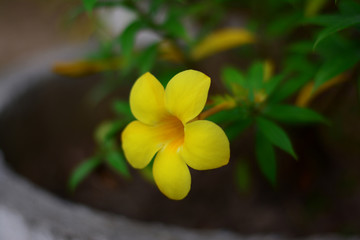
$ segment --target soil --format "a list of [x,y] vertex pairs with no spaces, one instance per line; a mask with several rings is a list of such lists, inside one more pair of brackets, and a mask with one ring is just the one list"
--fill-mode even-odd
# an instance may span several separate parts
[[[62,198],[143,221],[160,222],[193,228],[208,229],[217,228],[234,230],[244,234],[257,233],[280,233],[295,236],[325,233],[360,234],[360,178],[358,172],[360,168],[360,139],[359,110],[356,93],[350,82],[346,83],[340,88],[331,91],[317,101],[316,108],[333,120],[333,126],[286,126],[300,159],[296,161],[281,151],[277,151],[278,174],[277,187],[272,187],[261,174],[254,158],[253,133],[254,129],[250,129],[242,134],[240,138],[232,143],[232,156],[229,165],[213,171],[192,171],[192,188],[188,197],[181,201],[172,201],[163,196],[153,184],[145,179],[135,170],[131,170],[132,179],[124,179],[105,166],[101,166],[82,183],[73,194],[67,188],[68,178],[76,165],[94,153],[93,129],[102,121],[114,117],[109,106],[112,98],[106,99],[99,104],[93,104],[89,99],[89,92],[95,84],[99,82],[100,76],[94,76],[77,79],[69,79],[61,77],[53,77],[30,89],[16,100],[0,117],[0,146],[10,166],[17,172],[36,184]],[[250,170],[250,184],[248,190],[240,189],[235,176],[235,167],[238,162],[248,163]],[[116,95],[127,99],[129,87]]]

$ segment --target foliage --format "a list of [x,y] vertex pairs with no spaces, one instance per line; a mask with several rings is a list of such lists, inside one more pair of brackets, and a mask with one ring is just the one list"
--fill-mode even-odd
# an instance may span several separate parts
[[[244,131],[251,131],[255,137],[255,154],[260,170],[272,185],[276,185],[276,147],[297,158],[291,142],[291,135],[286,132],[286,125],[317,124],[329,124],[328,119],[307,106],[320,94],[330,88],[334,88],[345,81],[351,81],[360,92],[360,73],[358,69],[360,58],[360,45],[358,41],[360,33],[360,4],[353,0],[327,1],[322,0],[306,1],[295,0],[283,1],[272,0],[264,1],[208,0],[190,1],[186,0],[176,1],[153,0],[145,3],[135,0],[116,0],[112,1],[92,0],[83,0],[83,4],[76,11],[75,17],[85,13],[95,12],[98,8],[123,8],[133,13],[135,17],[118,36],[100,39],[100,47],[86,60],[74,64],[58,66],[54,71],[73,76],[97,72],[105,73],[114,72],[117,77],[105,82],[108,86],[99,98],[106,96],[112,91],[133,81],[141,74],[150,71],[157,75],[164,86],[175,73],[185,69],[199,69],[207,59],[224,59],[224,52],[236,61],[217,60],[217,67],[221,74],[212,78],[221,80],[222,85],[210,99],[205,110],[215,109],[206,117],[223,127],[228,137],[234,144]],[[128,102],[123,100],[116,100],[113,106],[118,118],[100,126],[96,133],[98,149],[94,157],[86,161],[75,170],[70,181],[71,188],[75,187],[80,181],[100,164],[107,164],[120,174],[126,177],[130,176],[119,142],[119,134],[127,123],[133,119]],[[249,179],[248,167],[242,163],[236,165],[235,173],[241,189],[245,189]],[[156,36],[156,41],[140,47],[137,42],[139,33],[145,30],[151,32]],[[228,25],[227,17],[231,18],[237,25]]]

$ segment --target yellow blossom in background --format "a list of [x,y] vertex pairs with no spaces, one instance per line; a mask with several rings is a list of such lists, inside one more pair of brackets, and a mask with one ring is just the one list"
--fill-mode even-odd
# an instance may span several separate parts
[[246,44],[253,43],[255,39],[254,35],[246,29],[238,28],[225,28],[227,29],[222,29],[212,33],[206,37],[200,42],[194,48],[191,53],[192,60],[198,60],[203,59],[213,54]]
[[184,62],[184,57],[180,49],[175,46],[171,41],[162,41],[159,46],[159,50],[160,56],[161,59],[176,63],[180,63]]
[[296,105],[300,107],[305,107],[309,105],[309,104],[314,98],[332,87],[344,82],[344,81],[348,80],[348,75],[347,73],[343,73],[334,77],[323,84],[318,88],[315,91],[315,85],[314,81],[310,82],[307,84],[300,90],[296,100]]
[[270,80],[274,73],[274,67],[275,67],[273,62],[270,60],[266,60],[264,63],[264,71],[263,82],[268,82]]
[[228,164],[230,155],[229,141],[223,130],[215,123],[205,120],[196,120],[206,104],[211,79],[203,73],[193,70],[188,70],[179,73],[171,79],[165,89],[153,75],[149,73],[142,75],[135,83],[130,93],[130,104],[131,110],[136,119],[127,126],[122,133],[122,146],[128,162],[135,168],[141,169],[147,166],[155,155],[153,167],[153,174],[155,182],[161,192],[169,198],[175,200],[180,200],[186,197],[190,190],[191,184],[191,178],[188,166],[197,170],[204,170],[217,168]]

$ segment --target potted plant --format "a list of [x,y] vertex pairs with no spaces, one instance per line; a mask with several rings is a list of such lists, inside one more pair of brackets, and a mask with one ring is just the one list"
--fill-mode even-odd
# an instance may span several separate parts
[[[347,195],[356,199],[358,180],[351,168],[357,164],[358,155],[356,138],[344,133],[337,126],[343,121],[356,122],[358,115],[350,110],[356,103],[356,82],[359,77],[360,50],[356,40],[358,33],[360,4],[350,0],[331,3],[323,1],[268,1],[264,2],[220,1],[151,1],[144,3],[132,0],[120,1],[101,1],[85,0],[76,12],[80,14],[93,14],[99,8],[125,8],[136,16],[120,34],[100,40],[99,48],[88,58],[78,61],[54,64],[53,71],[61,75],[76,77],[79,91],[70,92],[56,109],[51,127],[65,125],[65,129],[45,137],[47,143],[52,136],[64,139],[55,143],[67,149],[48,172],[48,177],[41,178],[38,171],[29,172],[33,180],[64,197],[145,221],[161,221],[188,227],[211,228],[225,228],[244,233],[268,233],[275,232],[292,236],[322,233],[358,233],[360,223],[353,214],[341,214],[347,211],[358,209],[357,203],[344,201]],[[147,31],[156,36],[152,42],[136,44],[143,31]],[[84,112],[75,102],[84,98],[92,102],[93,107]],[[58,115],[67,114],[76,116],[76,121],[56,122]],[[63,95],[73,88],[62,83],[55,88]],[[57,100],[44,100],[44,110]],[[82,136],[70,137],[68,133],[85,131]],[[58,178],[62,188],[47,181]],[[77,152],[74,147],[81,141],[83,150]],[[347,112],[343,118],[333,118],[343,111]],[[46,167],[45,156],[38,164]],[[13,163],[15,169],[21,169],[20,163]],[[337,143],[336,139],[347,141],[344,145]],[[69,192],[64,185],[66,181],[73,193]],[[198,170],[220,169],[208,171],[193,171],[188,168]],[[93,139],[90,134],[97,125]],[[87,90],[95,84],[89,95]],[[30,131],[28,138],[35,135]],[[49,157],[55,153],[48,151]],[[342,156],[342,162],[336,156]]]

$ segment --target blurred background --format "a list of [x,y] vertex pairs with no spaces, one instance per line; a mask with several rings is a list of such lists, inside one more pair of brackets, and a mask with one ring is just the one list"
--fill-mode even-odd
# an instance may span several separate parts
[[81,24],[81,20],[76,24],[70,24],[66,20],[66,15],[80,1],[60,0],[15,0],[13,1],[1,1],[0,12],[0,70],[17,62],[44,51],[69,44],[77,44],[88,40],[89,24]]

